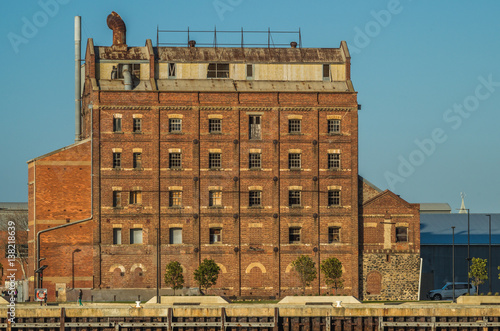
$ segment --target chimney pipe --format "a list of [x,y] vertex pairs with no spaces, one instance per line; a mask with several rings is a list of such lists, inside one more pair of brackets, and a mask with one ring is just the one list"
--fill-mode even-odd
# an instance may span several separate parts
[[126,50],[127,45],[126,44],[126,26],[123,20],[120,15],[113,11],[112,13],[108,15],[107,20],[107,24],[109,28],[113,30],[113,46],[117,46],[122,47]]
[[75,16],[74,27],[75,25],[75,143],[81,140],[81,84],[81,28],[81,16]]

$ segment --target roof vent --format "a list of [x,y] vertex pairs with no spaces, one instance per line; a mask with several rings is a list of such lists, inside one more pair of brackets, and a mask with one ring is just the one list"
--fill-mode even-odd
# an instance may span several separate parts
[[194,40],[189,40],[188,42],[188,46],[191,47],[195,47],[196,43],[196,41]]
[[291,48],[297,48],[297,42],[294,41],[290,43]]
[[126,39],[126,27],[124,22],[121,17],[117,13],[113,11],[107,18],[107,24],[109,28],[113,30],[113,47],[122,50],[127,50]]

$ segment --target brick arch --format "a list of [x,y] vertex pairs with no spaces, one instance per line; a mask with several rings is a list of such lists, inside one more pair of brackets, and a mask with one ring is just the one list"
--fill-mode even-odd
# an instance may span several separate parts
[[227,269],[224,265],[220,263],[216,263],[220,268],[222,273],[227,273]]
[[366,293],[369,295],[378,295],[381,293],[382,283],[382,276],[380,272],[376,271],[371,271],[367,274],[366,283]]
[[109,272],[114,272],[116,268],[120,269],[121,272],[125,273],[125,269],[126,270],[124,266],[120,264],[115,264],[110,267]]
[[251,270],[255,267],[259,268],[263,274],[267,272],[265,267],[262,264],[258,262],[253,262],[255,263],[251,263],[246,269],[245,273],[248,274],[249,274]]
[[133,273],[135,269],[140,268],[141,268],[143,272],[146,272],[146,269],[143,264],[139,263],[136,263],[135,265],[134,263],[130,269],[130,272]]

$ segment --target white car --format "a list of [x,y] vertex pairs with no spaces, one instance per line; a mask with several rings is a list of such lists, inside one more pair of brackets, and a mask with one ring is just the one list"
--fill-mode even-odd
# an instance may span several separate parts
[[[448,282],[440,289],[432,290],[428,292],[427,297],[432,300],[453,299],[453,282]],[[455,282],[455,298],[468,293],[467,286],[467,282]],[[469,284],[470,290],[470,294],[472,295],[476,294],[476,288],[473,284]]]

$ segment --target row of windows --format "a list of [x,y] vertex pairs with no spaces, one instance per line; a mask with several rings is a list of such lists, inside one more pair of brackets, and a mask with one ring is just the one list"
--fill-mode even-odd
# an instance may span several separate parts
[[[302,164],[301,159],[301,153],[289,153],[288,162],[288,168],[292,170],[301,169]],[[177,152],[169,153],[169,169],[182,169],[182,154]],[[336,170],[340,169],[340,153],[328,153],[328,161],[327,165],[329,170]],[[262,165],[262,157],[261,153],[249,153],[249,169],[260,169]],[[221,160],[222,158],[221,153],[209,153],[209,169],[221,169]],[[133,153],[133,169],[142,169],[142,153],[135,152],[137,153]],[[113,163],[112,165],[114,169],[121,169],[122,161],[121,152],[113,153]]]
[[[262,196],[262,191],[258,190],[249,190],[248,207],[260,207],[263,205]],[[288,202],[290,207],[302,207],[302,191],[298,190],[289,190]],[[211,190],[209,193],[209,207],[223,207],[222,198],[222,191],[218,190]],[[182,191],[169,191],[169,207],[180,208],[183,206],[182,201]],[[340,190],[328,190],[328,206],[341,206],[341,194]],[[129,191],[129,204],[142,204],[142,191]],[[113,207],[122,207],[122,191],[113,191]]]
[[[133,118],[132,127],[132,132],[137,133],[142,133],[142,118]],[[122,118],[120,117],[114,117],[113,120],[113,132],[120,133],[122,132]]]
[[[229,63],[209,63],[207,70],[207,78],[230,78]],[[123,79],[123,68],[124,64],[119,64],[118,67],[114,66],[111,75],[111,79]],[[322,64],[322,79],[325,81],[331,81],[330,65],[328,64]],[[177,76],[176,63],[168,63],[168,67],[167,74],[169,79],[175,79]],[[140,64],[134,63],[136,64],[129,64],[129,68],[133,77],[140,80]],[[254,79],[254,64],[246,64],[245,73],[246,71],[246,79]]]
[[[252,116],[249,117],[249,139],[261,139],[261,116]],[[289,119],[288,124],[288,133],[293,134],[300,134],[302,131],[302,119]],[[209,119],[208,128],[209,133],[217,134],[218,133],[222,133],[222,119]],[[171,118],[169,121],[169,133],[182,133],[182,118]],[[330,134],[340,134],[340,120],[327,120],[327,132]],[[122,117],[113,117],[113,132],[122,133]],[[142,118],[133,118],[133,132],[138,133],[142,133]]]
[[[289,227],[288,244],[297,244],[301,243],[302,237],[302,227]],[[169,228],[169,244],[183,244],[182,235],[182,228]],[[336,226],[328,227],[328,243],[336,243],[341,241],[341,227]],[[209,244],[217,244],[222,243],[222,228],[209,228]],[[133,228],[135,229],[130,229],[130,244],[143,244],[142,235],[142,229]],[[396,242],[408,242],[408,227],[396,227]],[[122,243],[122,228],[113,228],[113,244],[117,245]]]

